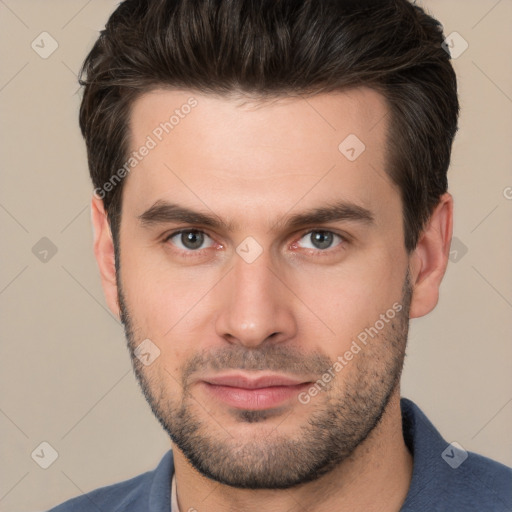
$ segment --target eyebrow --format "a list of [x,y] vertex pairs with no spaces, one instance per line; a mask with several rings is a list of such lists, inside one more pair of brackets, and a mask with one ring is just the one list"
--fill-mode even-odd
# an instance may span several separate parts
[[[300,213],[287,216],[286,215],[272,226],[271,230],[277,230],[285,228],[293,229],[304,225],[321,224],[337,221],[354,221],[368,225],[374,224],[374,215],[370,210],[354,203],[345,201],[340,201],[311,209]],[[137,217],[145,228],[173,222],[180,222],[199,225],[219,230],[234,231],[239,224],[232,222],[226,222],[216,214],[196,211],[177,204],[162,200],[158,200],[148,209]]]

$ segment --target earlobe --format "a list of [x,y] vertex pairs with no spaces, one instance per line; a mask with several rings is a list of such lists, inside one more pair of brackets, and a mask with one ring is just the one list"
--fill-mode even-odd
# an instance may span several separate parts
[[118,295],[116,277],[115,256],[114,245],[107,215],[104,209],[103,201],[94,195],[91,202],[91,219],[93,227],[94,239],[94,253],[96,258],[100,273],[102,285],[108,307],[117,318],[120,319],[120,311],[118,301]]
[[447,266],[453,227],[453,198],[450,193],[445,193],[440,199],[420,237],[417,245],[410,258],[411,282],[413,289],[413,293],[409,315],[412,318],[424,316],[433,310],[438,302],[439,288]]

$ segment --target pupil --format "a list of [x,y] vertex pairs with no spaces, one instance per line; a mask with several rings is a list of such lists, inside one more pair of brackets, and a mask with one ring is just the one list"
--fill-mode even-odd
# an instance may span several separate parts
[[333,234],[328,232],[318,231],[311,234],[313,244],[319,248],[322,249],[328,248],[332,242],[332,238]]
[[182,242],[184,246],[190,249],[197,249],[202,245],[203,241],[203,234],[196,231],[189,231],[191,232],[186,232],[181,235]]

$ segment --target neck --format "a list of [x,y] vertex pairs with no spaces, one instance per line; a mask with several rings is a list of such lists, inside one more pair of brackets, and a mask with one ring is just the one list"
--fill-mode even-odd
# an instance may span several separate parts
[[378,512],[398,512],[407,495],[412,475],[413,459],[403,439],[400,405],[400,391],[398,387],[390,400],[380,422],[370,434],[345,461],[329,473],[314,481],[287,490],[253,490],[232,488],[209,479],[197,472],[183,455],[179,449],[173,448],[178,504],[180,511],[197,510],[204,512],[214,512],[221,510],[256,512],[261,510],[298,512],[306,510],[313,512],[349,511],[354,512],[371,510]]

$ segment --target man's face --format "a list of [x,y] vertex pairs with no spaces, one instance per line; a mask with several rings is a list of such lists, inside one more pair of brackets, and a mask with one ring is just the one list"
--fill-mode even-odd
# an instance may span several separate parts
[[[382,96],[367,88],[348,92],[266,102],[258,105],[182,91],[156,91],[140,97],[133,106],[131,121],[131,150],[152,146],[124,182],[120,246],[119,298],[135,372],[152,410],[179,449],[203,475],[237,488],[285,488],[317,478],[349,456],[378,423],[392,394],[396,392],[405,352],[411,291],[406,278],[408,266],[399,193],[384,171],[387,123],[387,108]],[[294,379],[295,387],[277,387],[268,382],[265,389],[240,389],[241,382],[207,383],[217,377],[244,376],[250,379],[276,374]],[[178,109],[181,115],[169,133],[157,128]],[[188,218],[179,208],[207,215],[217,222]],[[134,350],[146,339],[143,360],[147,363],[160,351],[151,364],[142,364]],[[337,214],[310,215],[337,204]],[[181,108],[192,95],[198,103],[192,108]]]

